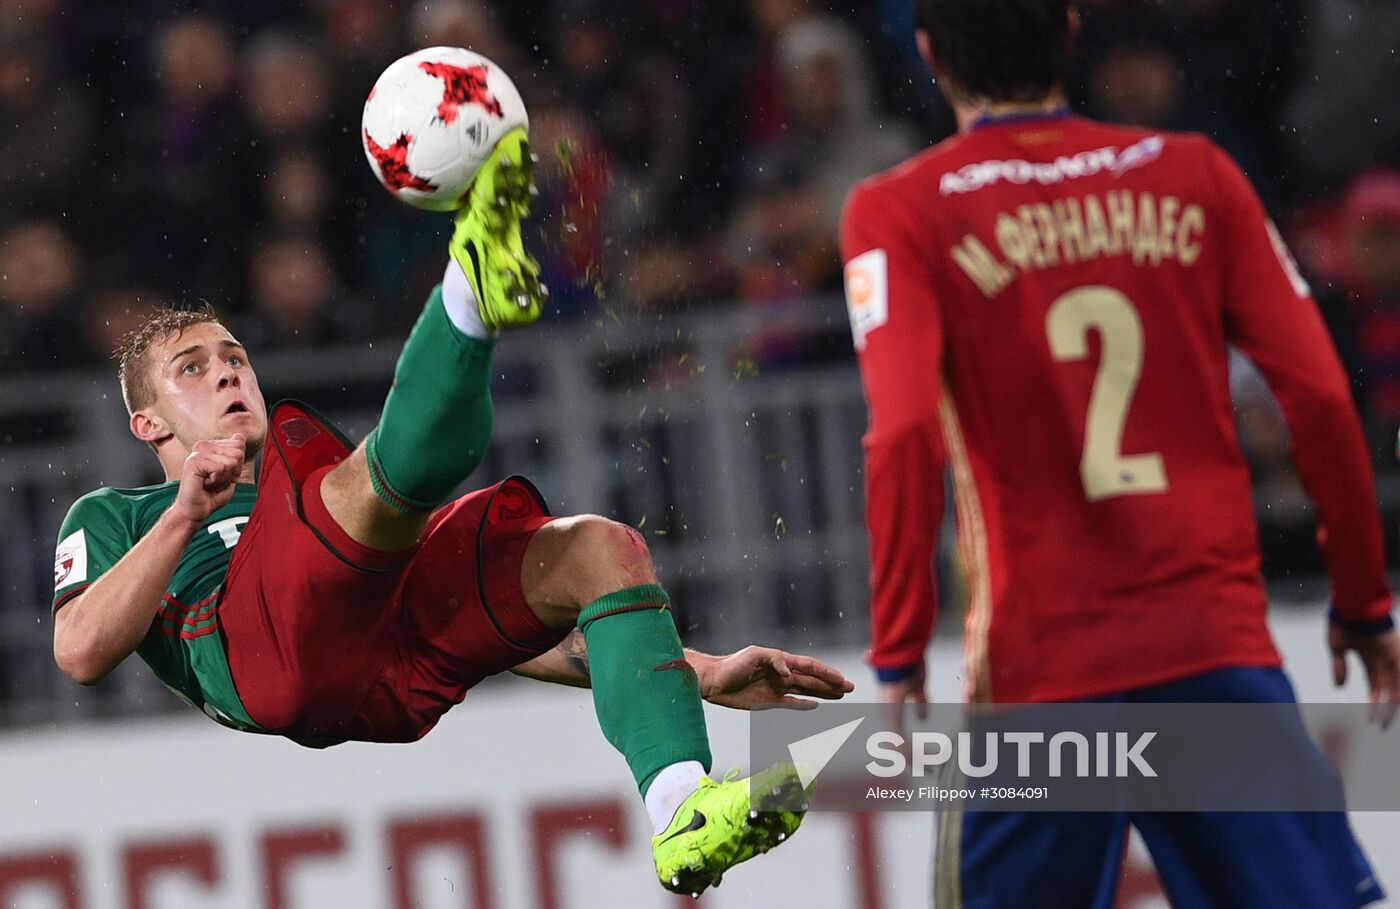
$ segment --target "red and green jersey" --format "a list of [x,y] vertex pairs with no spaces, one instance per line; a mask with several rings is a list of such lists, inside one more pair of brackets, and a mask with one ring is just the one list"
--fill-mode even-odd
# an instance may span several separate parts
[[[250,718],[237,693],[230,673],[218,617],[222,587],[234,548],[254,506],[257,488],[254,484],[239,484],[230,502],[212,514],[196,532],[181,557],[149,631],[136,651],[165,685],[221,724],[244,731],[265,732]],[[118,562],[152,527],[176,498],[177,481],[131,489],[101,488],[77,500],[63,522],[56,554],[54,611],[82,592]]]

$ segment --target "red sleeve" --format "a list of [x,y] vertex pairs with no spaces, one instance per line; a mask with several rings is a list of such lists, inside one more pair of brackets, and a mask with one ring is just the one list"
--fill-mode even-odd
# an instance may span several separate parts
[[938,420],[943,336],[925,260],[910,241],[911,233],[899,225],[906,214],[885,203],[868,184],[861,184],[850,195],[843,216],[841,239],[848,305],[869,414],[865,440],[866,521],[870,547],[872,645],[867,657],[876,670],[904,670],[921,664],[938,614],[932,559],[944,510],[943,471],[946,457]]
[[1385,555],[1372,466],[1346,375],[1307,285],[1247,178],[1226,154],[1211,145],[1210,160],[1218,194],[1215,210],[1225,283],[1227,339],[1256,362],[1280,402],[1291,433],[1290,452],[1306,490],[1316,506],[1318,538],[1332,585],[1333,608],[1344,618],[1362,623],[1382,620],[1389,614],[1392,597],[1385,578]]

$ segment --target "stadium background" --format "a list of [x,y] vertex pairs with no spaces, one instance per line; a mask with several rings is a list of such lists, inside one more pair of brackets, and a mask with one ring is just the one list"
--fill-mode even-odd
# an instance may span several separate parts
[[[69,905],[41,888],[6,893],[6,858],[63,866],[35,843],[68,841],[52,799],[52,769],[162,765],[224,791],[210,811],[237,816],[239,779],[219,761],[193,772],[162,740],[321,781],[324,801],[247,820],[248,827],[356,814],[356,785],[392,815],[396,786],[362,773],[435,777],[444,766],[506,768],[492,787],[527,792],[548,808],[574,759],[588,764],[579,779],[612,778],[601,740],[558,742],[540,766],[503,763],[530,735],[495,736],[492,725],[532,716],[551,729],[588,707],[586,697],[494,684],[429,741],[380,769],[376,751],[309,756],[202,726],[136,666],[92,690],[60,678],[49,655],[49,562],[58,522],[71,499],[99,484],[134,485],[159,479],[144,448],[123,437],[124,415],[105,353],[149,304],[210,299],[250,347],[266,387],[313,401],[361,435],[372,423],[405,331],[442,269],[447,220],[400,206],[375,184],[357,144],[359,108],[375,74],[404,51],[436,44],[469,45],[501,63],[523,90],[541,162],[536,242],[555,296],[545,325],[501,343],[497,443],[473,483],[529,472],[560,511],[597,510],[642,527],[679,602],[686,640],[712,649],[760,640],[831,655],[869,687],[857,657],[866,632],[858,464],[863,412],[844,319],[834,235],[841,199],[853,181],[950,132],[951,117],[916,59],[905,0],[838,5],[800,0],[663,0],[642,4],[610,0],[237,2],[192,4],[0,0],[0,640],[0,908]],[[1400,7],[1385,0],[1089,0],[1070,91],[1076,108],[1105,119],[1208,132],[1243,164],[1300,256],[1348,367],[1374,447],[1392,565],[1400,526],[1400,479],[1394,456],[1400,394],[1400,129],[1387,101],[1400,94]],[[1305,654],[1325,591],[1308,506],[1286,457],[1287,432],[1260,378],[1241,360],[1234,372],[1241,435],[1251,461],[1276,619]],[[119,885],[121,849],[203,823],[112,796],[74,854],[93,905],[145,905]],[[262,906],[262,895],[216,887],[167,893],[152,906]],[[819,824],[809,852],[778,868],[843,867],[843,839]],[[893,867],[927,846],[922,827],[892,847],[876,891],[923,878]],[[496,905],[595,905],[586,888],[558,904],[518,884],[503,884]],[[945,548],[946,633],[957,635],[959,594],[951,548]],[[314,877],[284,905],[316,905],[326,882]],[[956,655],[946,649],[940,697],[954,697]],[[229,820],[233,867],[254,839]],[[794,905],[791,888],[752,891],[766,905]],[[536,874],[508,849],[499,876]],[[851,901],[803,905],[875,905],[863,883]],[[464,798],[450,772],[441,781],[453,805]],[[321,780],[318,765],[359,780]],[[596,836],[615,837],[606,810]]]

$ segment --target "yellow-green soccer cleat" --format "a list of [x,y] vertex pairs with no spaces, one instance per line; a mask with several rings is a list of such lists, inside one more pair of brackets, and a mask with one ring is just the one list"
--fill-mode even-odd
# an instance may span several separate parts
[[681,804],[667,829],[653,838],[653,854],[658,877],[664,888],[679,893],[697,895],[710,886],[718,886],[726,870],[768,850],[789,838],[800,826],[812,794],[802,786],[794,764],[778,764],[747,779],[737,779],[738,769],[729,772],[721,783],[707,777],[701,778],[699,788]]
[[540,280],[538,263],[524,251],[521,223],[529,214],[531,199],[536,192],[533,182],[533,158],[525,129],[517,127],[504,135],[480,168],[455,217],[455,229],[448,249],[465,273],[476,297],[483,322],[491,330],[532,324],[540,315],[549,291]]

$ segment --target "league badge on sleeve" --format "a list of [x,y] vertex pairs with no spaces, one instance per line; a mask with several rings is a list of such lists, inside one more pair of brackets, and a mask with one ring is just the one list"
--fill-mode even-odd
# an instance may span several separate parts
[[846,298],[854,343],[856,350],[864,350],[866,336],[875,329],[885,324],[888,319],[888,293],[887,256],[884,249],[876,248],[853,258],[846,264],[844,276]]
[[56,553],[54,571],[55,591],[68,584],[85,581],[87,577],[87,548],[84,530],[79,529],[59,542]]

